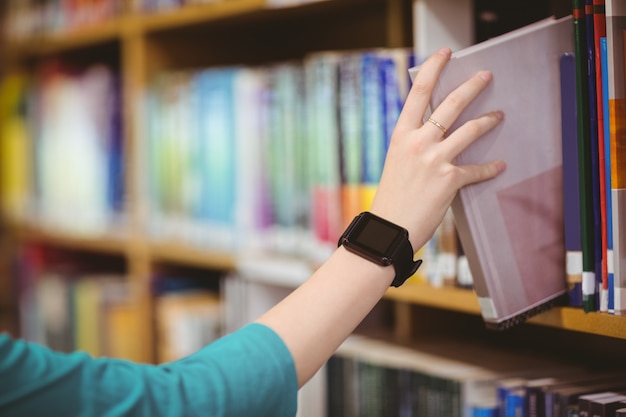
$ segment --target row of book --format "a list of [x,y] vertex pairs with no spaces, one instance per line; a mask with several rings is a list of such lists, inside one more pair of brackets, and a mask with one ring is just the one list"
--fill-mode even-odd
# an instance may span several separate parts
[[[83,351],[95,357],[104,356],[144,361],[150,356],[143,350],[153,342],[141,339],[142,316],[138,292],[133,289],[133,281],[124,270],[124,263],[33,245],[22,247],[17,263],[19,272],[17,282],[21,337],[61,352]],[[220,289],[221,274],[213,272],[205,272],[199,277],[197,273],[168,271],[156,273],[151,279],[155,318],[155,343],[158,362],[168,362],[190,355],[223,335],[224,331],[224,310]],[[242,306],[232,306],[236,310]]]
[[6,12],[3,19],[3,31],[7,38],[13,40],[27,39],[39,36],[65,32],[97,23],[114,18],[122,12],[123,0],[75,0],[71,1],[61,0],[8,0],[6,6]]
[[147,157],[151,233],[158,238],[177,238],[204,246],[231,250],[269,248],[278,252],[322,258],[335,246],[340,233],[355,215],[368,208],[380,176],[389,139],[408,89],[408,69],[412,61],[412,51],[404,49],[381,49],[377,50],[313,53],[302,61],[279,63],[262,67],[223,67],[163,73],[154,78],[148,93]]
[[624,222],[626,217],[624,191],[626,174],[624,154],[624,137],[626,118],[624,103],[624,68],[626,24],[626,9],[621,1],[605,0],[584,1],[574,1],[574,32],[575,50],[563,56],[561,62],[563,110],[564,209],[566,225],[565,230],[568,274],[571,304],[581,306],[587,311],[622,312],[626,309],[626,267]]
[[106,263],[102,265],[93,259],[80,261],[74,256],[36,246],[27,246],[22,249],[16,264],[19,272],[17,293],[20,317],[20,336],[26,340],[35,342],[61,352],[83,351],[95,356],[110,356],[142,361],[142,341],[138,339],[140,325],[137,304],[127,276],[117,268],[111,269]]
[[[136,12],[147,13],[162,12],[184,7],[191,7],[198,5],[219,3],[229,0],[134,0],[128,1],[114,0],[7,0],[6,9],[2,22],[2,30],[7,39],[15,41],[32,39],[36,37],[68,32],[112,19],[116,18],[124,12],[125,8]],[[266,0],[267,7],[281,7],[294,6],[323,0]]]
[[449,341],[425,343],[417,347],[404,347],[354,334],[339,349],[326,365],[327,379],[327,417],[373,416],[476,417],[566,417],[581,416],[614,417],[617,410],[626,408],[626,372],[617,370],[593,372],[587,369],[548,361],[518,353],[513,354],[479,345],[464,345],[462,349],[455,343]]
[[[318,54],[304,63],[284,63],[261,68],[231,67],[161,74],[153,81],[147,95],[148,122],[145,148],[146,188],[139,190],[148,197],[150,231],[156,240],[173,238],[208,248],[248,251],[254,248],[320,260],[335,246],[338,235],[357,212],[368,208],[381,168],[389,136],[408,88],[407,69],[413,56],[407,49]],[[57,61],[45,63],[32,77],[17,75],[6,77],[1,85],[2,119],[0,139],[2,206],[6,217],[32,221],[49,228],[89,235],[123,228],[125,214],[125,155],[121,130],[118,74],[103,64],[80,69]],[[432,241],[419,254],[428,259],[417,278],[439,285],[453,283],[458,271],[465,286],[471,286],[471,275],[458,250],[454,221],[450,214]]]
[[96,234],[122,226],[124,216],[125,164],[122,130],[119,75],[110,67],[98,64],[83,68],[56,61],[47,61],[31,76],[16,74],[6,77],[0,87],[2,99],[2,130],[0,140],[2,152],[2,179],[3,207],[6,217],[36,220],[47,227],[66,230],[81,234]]
[[[203,4],[207,4],[223,2],[229,0],[137,0],[135,6],[140,10],[148,12],[158,12],[194,5]],[[323,1],[331,1],[329,0],[266,0],[266,7],[280,7],[295,6],[308,3]]]

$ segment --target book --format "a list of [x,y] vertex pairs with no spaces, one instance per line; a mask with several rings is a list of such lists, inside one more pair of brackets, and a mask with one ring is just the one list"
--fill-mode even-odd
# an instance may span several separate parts
[[338,109],[338,90],[339,75],[338,71],[341,52],[333,51],[322,51],[304,57],[304,73],[306,86],[307,136],[311,161],[311,198],[312,222],[316,245],[310,252],[311,258],[314,262],[326,259],[335,248],[342,231],[341,194],[341,176],[339,152],[340,136]]
[[592,5],[594,40],[595,90],[596,94],[596,117],[598,165],[597,170],[599,190],[599,211],[600,223],[599,227],[600,251],[600,258],[601,262],[600,269],[601,276],[600,283],[600,299],[599,310],[605,312],[609,310],[608,275],[608,221],[606,191],[607,181],[605,173],[606,159],[605,147],[604,98],[603,80],[604,76],[602,66],[602,39],[606,39],[606,25],[605,0],[593,0]]
[[[535,375],[563,374],[566,370],[573,372],[575,368],[534,356],[493,349],[478,343],[465,343],[462,350],[454,341],[433,339],[408,347],[360,335],[351,335],[339,348],[330,362],[328,376],[328,396],[333,402],[328,404],[329,416],[400,415],[470,417],[476,409],[497,409],[497,402],[499,382],[508,379],[529,377]],[[520,395],[515,403],[511,402],[512,408],[523,409],[523,392],[517,391]],[[375,409],[379,412],[369,414]]]
[[607,40],[606,35],[600,39],[602,82],[603,118],[604,140],[604,164],[602,168],[605,179],[605,195],[604,193],[606,212],[606,249],[607,287],[608,309],[610,313],[614,313],[614,271],[613,248],[612,209],[611,170],[611,149],[610,142],[611,138],[610,129],[610,120],[608,82],[608,61]]
[[31,150],[31,136],[26,118],[26,105],[28,97],[28,87],[29,79],[24,75],[18,73],[5,76],[0,84],[0,187],[2,212],[8,219],[22,219],[29,211],[32,182],[33,159],[29,157]]
[[626,96],[624,92],[624,55],[624,31],[626,27],[626,4],[618,0],[606,0],[606,9],[607,42],[608,62],[608,92],[610,119],[610,133],[612,213],[614,285],[614,313],[622,315],[626,313],[626,233],[624,233],[626,220]]
[[341,191],[342,213],[342,223],[344,227],[348,226],[354,217],[362,211],[360,190],[363,168],[362,150],[363,146],[362,99],[361,76],[361,53],[355,52],[341,55],[339,66],[339,118],[341,145],[340,149],[341,161]]
[[559,19],[549,18],[475,45],[453,54],[433,91],[430,107],[436,108],[451,91],[479,70],[488,69],[494,73],[494,80],[472,103],[450,128],[451,132],[465,122],[495,109],[502,109],[506,115],[506,120],[458,155],[456,161],[459,165],[479,163],[500,159],[507,162],[507,169],[495,179],[461,188],[452,205],[463,248],[469,263],[483,318],[488,328],[505,329],[553,305],[566,291],[564,260],[561,125],[557,121],[561,119],[559,57],[573,49],[573,28],[571,16]]
[[574,0],[573,7],[573,19],[576,68],[576,91],[578,116],[577,121],[579,172],[579,182],[581,225],[581,239],[583,259],[582,289],[583,293],[583,309],[588,312],[596,310],[596,301],[597,287],[595,270],[596,266],[594,207],[595,203],[593,189],[592,156],[591,137],[591,130],[590,123],[592,118],[590,113],[589,70],[587,42],[586,20],[583,0]]
[[608,391],[604,391],[604,392],[588,394],[582,395],[578,397],[577,410],[577,415],[580,417],[590,417],[590,408],[591,402],[595,400],[600,398],[613,396],[617,394],[616,392]]
[[157,336],[157,357],[160,362],[168,362],[180,359],[193,353],[222,336],[222,321],[221,312],[223,308],[217,293],[203,289],[187,289],[189,290],[167,292],[157,297],[155,301]]
[[614,417],[617,410],[623,408],[626,403],[626,396],[622,393],[616,393],[612,396],[609,396],[595,399],[591,401],[590,406],[590,417]]
[[[122,206],[123,179],[120,171],[123,145],[119,122],[119,78],[115,70],[105,64],[95,64],[84,67],[70,65],[62,61],[51,60],[43,62],[36,72],[32,111],[28,116],[33,120],[34,178],[34,212],[46,227],[65,230],[78,234],[96,234],[111,230]],[[69,216],[67,207],[73,207]]]
[[582,252],[580,230],[580,209],[577,130],[577,115],[575,91],[576,91],[575,58],[573,53],[565,53],[560,57],[561,105],[562,154],[564,235],[564,241],[566,253],[566,270],[569,302],[569,306],[582,307]]

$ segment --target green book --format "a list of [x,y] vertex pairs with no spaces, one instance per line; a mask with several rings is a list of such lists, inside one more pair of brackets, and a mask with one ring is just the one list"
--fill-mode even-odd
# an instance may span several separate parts
[[575,49],[576,71],[577,106],[579,113],[577,118],[578,136],[579,179],[582,252],[583,258],[582,290],[583,294],[583,308],[585,312],[596,311],[596,291],[594,243],[594,231],[591,159],[590,115],[589,102],[585,16],[583,0],[573,0],[574,45]]

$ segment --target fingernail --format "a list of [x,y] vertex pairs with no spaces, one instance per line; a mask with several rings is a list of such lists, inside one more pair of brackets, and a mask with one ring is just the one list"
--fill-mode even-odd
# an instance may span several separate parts
[[493,112],[494,116],[500,121],[504,119],[504,112],[499,110]]
[[480,74],[480,78],[487,82],[489,82],[492,78],[492,73],[489,71],[482,71]]
[[445,47],[438,50],[438,54],[443,55],[441,56],[449,57],[451,54],[451,50],[449,49],[451,48]]

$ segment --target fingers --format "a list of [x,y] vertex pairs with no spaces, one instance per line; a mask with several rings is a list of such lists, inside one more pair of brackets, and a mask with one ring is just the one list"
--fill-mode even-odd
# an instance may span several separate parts
[[[493,77],[491,72],[487,71],[480,71],[460,86],[450,93],[431,115],[430,118],[446,128],[449,128],[455,121],[461,113],[484,89],[489,83]],[[432,126],[425,125],[425,128],[431,129],[433,132],[441,137],[441,133],[445,133],[441,128],[434,123],[430,123]]]
[[451,52],[450,48],[442,48],[427,59],[421,66],[414,80],[410,91],[396,125],[397,131],[406,131],[419,128],[422,124],[422,120],[430,101],[431,94],[441,72],[450,58]]
[[[439,143],[444,152],[450,160],[454,159],[465,149],[471,144],[486,133],[496,127],[504,118],[504,113],[501,111],[494,111],[472,120],[468,121],[457,129],[445,140]],[[464,165],[456,166],[460,172],[458,188],[462,187],[466,185],[491,179],[497,176],[507,167],[503,161],[494,161],[484,164]]]
[[451,133],[447,139],[441,142],[441,146],[444,150],[444,153],[452,160],[471,144],[480,137],[497,126],[504,118],[504,113],[501,111],[493,111],[475,119],[469,121],[464,124]]
[[463,174],[459,176],[462,182],[459,188],[470,184],[485,181],[494,178],[506,169],[506,164],[502,161],[493,161],[489,163],[477,165],[466,165],[457,167]]

